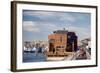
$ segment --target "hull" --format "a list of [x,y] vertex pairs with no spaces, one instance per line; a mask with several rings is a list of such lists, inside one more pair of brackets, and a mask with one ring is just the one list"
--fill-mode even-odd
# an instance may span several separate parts
[[65,57],[47,57],[47,61],[60,61],[64,60]]
[[46,56],[47,56],[47,60],[50,61],[60,61],[69,60],[73,60],[75,53],[76,52],[66,52],[66,54],[56,55],[47,53]]

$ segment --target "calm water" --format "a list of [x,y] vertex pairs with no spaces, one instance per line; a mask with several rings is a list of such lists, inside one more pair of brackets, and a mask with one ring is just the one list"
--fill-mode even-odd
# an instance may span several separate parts
[[42,53],[34,54],[36,53],[29,53],[31,52],[25,53],[24,51],[23,56],[23,62],[41,62],[46,61],[46,56]]

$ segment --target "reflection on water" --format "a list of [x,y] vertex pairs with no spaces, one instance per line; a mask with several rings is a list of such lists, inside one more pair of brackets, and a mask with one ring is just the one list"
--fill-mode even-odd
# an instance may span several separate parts
[[29,53],[24,52],[23,55],[23,62],[41,62],[46,61],[46,56],[42,53],[37,53],[39,54],[33,53],[27,52]]

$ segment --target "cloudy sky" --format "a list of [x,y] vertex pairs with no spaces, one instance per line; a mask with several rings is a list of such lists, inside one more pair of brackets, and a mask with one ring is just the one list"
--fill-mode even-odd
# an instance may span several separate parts
[[48,39],[48,35],[52,33],[55,30],[63,30],[61,29],[66,28],[66,30],[71,31],[72,31],[76,32],[76,36],[77,35],[79,40],[90,37],[91,21],[91,14],[89,13],[84,13],[80,12],[82,13],[76,12],[61,12],[47,11],[43,11],[27,10],[23,10],[23,40],[26,41],[41,40],[46,40]]

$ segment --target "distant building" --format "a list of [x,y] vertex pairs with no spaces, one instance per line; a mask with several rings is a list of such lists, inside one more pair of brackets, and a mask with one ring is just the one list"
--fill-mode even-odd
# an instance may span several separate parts
[[81,39],[81,43],[84,45],[89,45],[90,46],[91,39],[90,38],[86,38],[82,40]]
[[75,33],[76,32],[71,32],[64,29],[65,30],[58,30],[53,32],[53,34],[51,34],[48,36],[49,44],[49,52],[52,52],[54,53],[57,52],[55,53],[60,52],[58,53],[63,52],[61,53],[68,52],[73,52],[77,50],[77,37]]
[[44,40],[35,41],[35,40],[31,43],[34,45],[38,44],[40,47],[43,46],[45,47],[48,46],[48,41]]
[[91,39],[90,38],[86,38],[82,40],[81,39],[82,45],[83,47],[87,49],[90,54],[91,54]]

